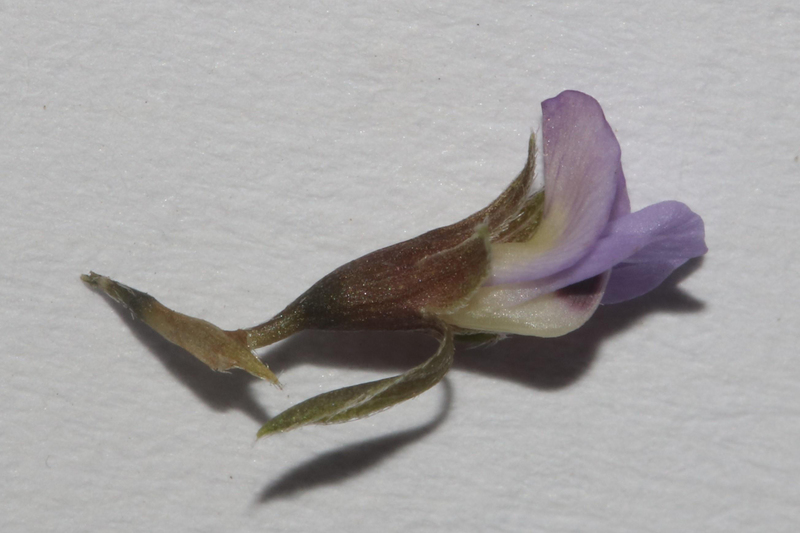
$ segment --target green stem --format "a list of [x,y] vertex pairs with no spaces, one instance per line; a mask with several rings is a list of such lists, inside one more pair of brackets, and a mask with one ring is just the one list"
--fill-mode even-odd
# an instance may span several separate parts
[[297,306],[289,306],[283,311],[268,321],[256,326],[242,330],[246,334],[247,344],[251,350],[269,345],[286,338],[303,329],[304,329],[304,322],[302,313]]

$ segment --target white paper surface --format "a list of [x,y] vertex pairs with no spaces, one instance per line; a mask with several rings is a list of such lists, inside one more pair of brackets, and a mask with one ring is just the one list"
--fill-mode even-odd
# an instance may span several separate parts
[[[0,214],[0,334],[4,375],[0,389],[0,530],[6,532],[171,531],[307,531],[794,532],[800,522],[800,361],[798,357],[800,118],[800,9],[793,2],[482,2],[161,2],[78,1],[0,4]],[[131,319],[77,279],[91,269],[146,291],[176,309],[232,329],[266,320],[328,271],[357,256],[461,218],[490,202],[521,169],[529,131],[539,129],[540,102],[566,89],[578,89],[598,98],[619,139],[634,209],[669,198],[684,201],[705,218],[710,252],[643,299],[601,309],[585,328],[558,340],[513,338],[488,349],[461,351],[444,385],[376,417],[340,426],[307,428],[255,443],[255,431],[271,415],[316,393],[402,371],[421,360],[435,347],[423,334],[302,333],[264,353],[286,387],[282,391],[238,373],[214,374]]]

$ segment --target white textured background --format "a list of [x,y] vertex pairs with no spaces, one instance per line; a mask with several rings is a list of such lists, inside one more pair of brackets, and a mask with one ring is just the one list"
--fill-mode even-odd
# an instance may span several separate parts
[[[800,360],[798,356],[800,119],[800,8],[795,1],[551,2],[317,2],[302,8],[292,2],[18,1],[0,2],[0,343],[0,529],[4,532],[171,531],[306,531],[795,532],[800,522]],[[237,374],[213,374],[183,352],[158,339],[78,281],[90,268],[148,292],[177,309],[234,329],[267,319],[328,271],[366,252],[456,220],[484,206],[517,174],[524,161],[528,133],[539,126],[541,101],[569,87],[598,98],[620,141],[634,209],[669,198],[684,201],[705,218],[710,253],[638,301],[601,309],[585,328],[560,340],[512,339],[487,350],[462,351],[444,386],[374,418],[334,427],[314,427],[255,443],[255,431],[270,415],[315,393],[399,372],[423,359],[435,346],[417,334],[303,334],[266,351],[265,357],[282,377],[284,392]]]

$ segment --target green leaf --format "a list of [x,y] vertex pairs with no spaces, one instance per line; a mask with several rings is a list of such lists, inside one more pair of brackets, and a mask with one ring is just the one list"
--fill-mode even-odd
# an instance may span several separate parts
[[441,380],[452,365],[454,350],[453,333],[449,327],[442,326],[440,333],[440,345],[436,353],[424,363],[398,376],[361,384],[332,391],[313,397],[290,408],[276,416],[260,429],[257,436],[261,437],[280,432],[284,432],[306,425],[340,423],[365,417],[414,397],[431,388]]

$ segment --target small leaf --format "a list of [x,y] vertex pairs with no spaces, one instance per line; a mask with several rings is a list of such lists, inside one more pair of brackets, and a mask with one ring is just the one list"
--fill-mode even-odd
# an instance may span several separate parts
[[258,438],[280,432],[285,432],[305,425],[339,423],[365,417],[414,397],[431,388],[442,379],[452,365],[454,351],[453,334],[450,328],[442,326],[440,346],[436,353],[424,363],[398,376],[335,390],[313,397],[290,408],[276,416],[261,428],[257,434]]

